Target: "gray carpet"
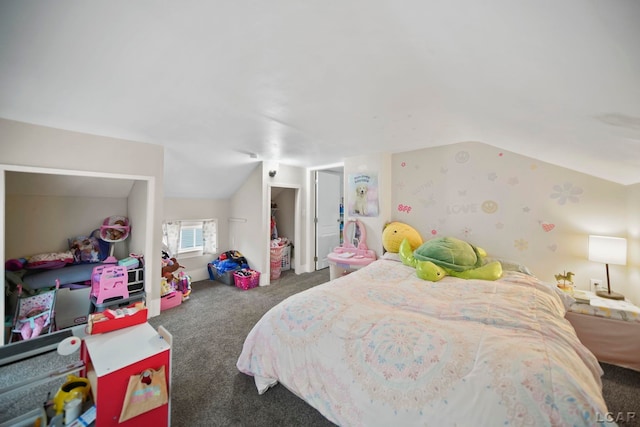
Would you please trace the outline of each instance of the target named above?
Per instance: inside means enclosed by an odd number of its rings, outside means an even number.
[[[327,281],[330,272],[326,269],[318,272],[300,275],[288,271],[270,286],[245,291],[213,281],[194,282],[191,298],[179,306],[163,312],[149,321],[155,327],[162,325],[172,333],[174,342],[173,351],[172,426],[333,426],[324,417],[281,385],[277,385],[263,395],[258,395],[252,378],[238,372],[235,365],[245,337],[256,322],[271,307],[290,295]],[[603,364],[603,392],[611,413],[622,425],[640,425],[640,372]],[[21,376],[34,369],[52,369],[71,363],[76,359],[61,358],[54,352],[0,368],[0,385],[16,372]],[[0,403],[0,422],[12,417],[20,407],[27,410],[46,399],[45,386],[40,391],[29,407],[29,398],[15,393]],[[621,417],[630,421],[622,424]],[[58,386],[50,386],[51,391]]]
[[[214,281],[201,281],[193,284],[191,298],[179,306],[166,311],[149,322],[155,327],[162,325],[173,334],[173,362],[172,425],[176,427],[189,426],[333,426],[325,418],[282,386],[278,385],[263,395],[258,395],[253,378],[240,373],[235,366],[247,334],[260,317],[274,305],[291,295],[329,280],[329,270],[325,269],[318,272],[298,275],[290,271],[284,272],[280,279],[272,281],[270,286],[251,289],[246,291]]]

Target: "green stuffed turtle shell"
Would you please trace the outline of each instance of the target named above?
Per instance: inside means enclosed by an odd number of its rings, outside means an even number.
[[[439,266],[450,269],[454,271],[463,271],[475,268],[482,265],[482,259],[476,247],[462,240],[452,237],[443,237],[429,240],[416,249],[413,254],[414,258],[420,261],[430,261]]]

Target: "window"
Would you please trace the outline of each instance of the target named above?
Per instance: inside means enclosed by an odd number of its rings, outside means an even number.
[[[163,242],[171,256],[190,257],[216,253],[217,249],[217,222],[214,218],[206,220],[183,220],[165,221],[163,224]]]
[[[203,222],[197,222],[195,223],[182,223],[180,231],[180,240],[178,253],[180,254],[188,252],[203,251]]]

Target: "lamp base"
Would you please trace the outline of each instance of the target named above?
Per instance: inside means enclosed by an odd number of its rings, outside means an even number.
[[[604,291],[597,291],[596,294],[597,296],[610,299],[619,300],[623,300],[625,299],[624,295],[621,294],[616,292],[610,291],[612,292]]]

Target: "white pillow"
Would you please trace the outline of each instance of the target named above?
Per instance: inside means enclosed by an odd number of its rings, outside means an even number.
[[[401,260],[398,253],[386,252],[382,255],[381,259],[384,259],[394,261],[401,262]]]
[[[532,272],[528,268],[528,267],[518,262],[497,257],[486,257],[484,261],[485,264],[490,262],[497,261],[501,263],[503,271],[513,271],[520,272],[526,274],[530,276],[534,276]]]

